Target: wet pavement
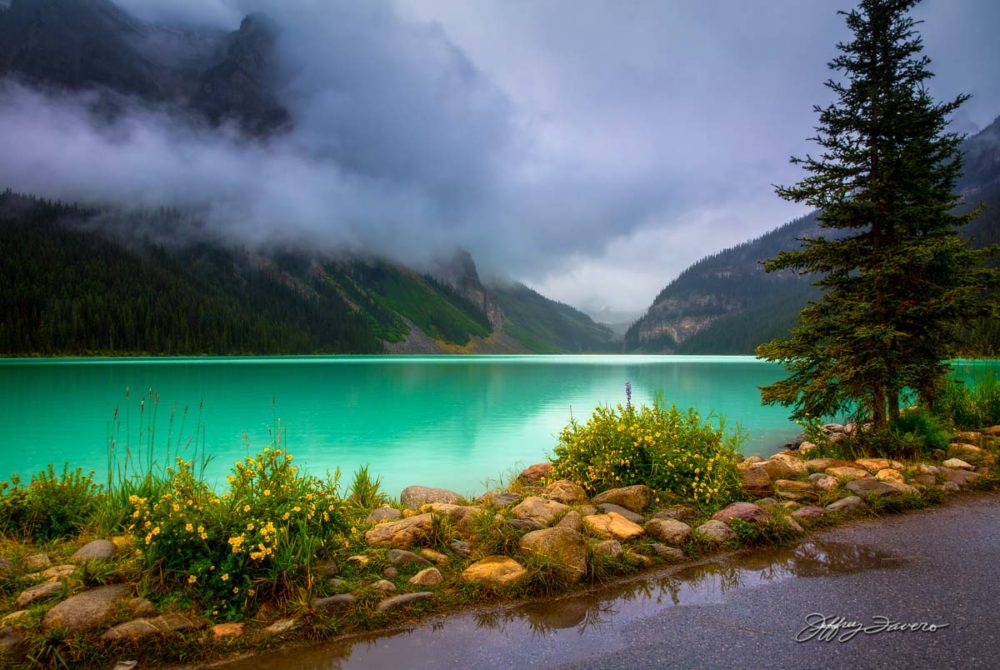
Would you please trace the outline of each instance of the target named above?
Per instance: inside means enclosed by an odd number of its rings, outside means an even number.
[[[297,648],[224,666],[228,670],[301,670],[459,668],[772,668],[1000,668],[1000,576],[1000,496],[968,497],[934,509],[845,526],[815,534],[796,546],[755,551],[666,572],[587,594],[431,619],[405,630],[349,638],[310,648]]]

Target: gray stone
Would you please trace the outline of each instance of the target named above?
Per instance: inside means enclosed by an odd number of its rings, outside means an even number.
[[[725,508],[715,513],[712,517],[713,520],[725,522],[727,523],[736,518],[740,519],[749,523],[759,523],[766,520],[769,516],[767,511],[761,507],[752,503],[742,502],[737,502],[729,505]]]
[[[339,565],[334,561],[329,559],[325,559],[316,562],[313,567],[313,572],[322,577],[336,577],[340,572]]]
[[[620,558],[624,552],[622,545],[618,541],[612,540],[606,540],[595,543],[592,547],[592,550],[595,555],[602,555],[614,558]]]
[[[812,520],[820,518],[826,513],[823,508],[815,506],[804,506],[792,512],[791,516],[796,519],[801,520]]]
[[[402,517],[402,513],[398,509],[388,506],[382,506],[371,511],[364,522],[369,525],[373,525],[384,522],[398,520]]]
[[[563,479],[555,482],[547,486],[541,493],[542,497],[551,500],[568,505],[579,503],[586,502],[587,498],[586,493],[582,487],[571,480]]]
[[[981,478],[980,474],[963,470],[944,468],[939,468],[939,476],[948,483],[954,484],[961,488],[965,488],[974,484]]]
[[[408,584],[419,586],[431,586],[439,584],[443,582],[443,577],[440,571],[436,567],[431,567],[420,571],[408,580]]]
[[[934,475],[926,474],[918,474],[913,477],[911,481],[915,484],[918,484],[924,486],[932,486],[937,483],[937,479]]]
[[[19,608],[23,608],[31,604],[51,597],[64,591],[64,585],[60,582],[47,582],[24,590],[18,597],[15,602],[15,606]]]
[[[831,503],[826,506],[826,511],[832,513],[851,513],[865,509],[866,505],[862,499],[856,495],[852,495],[838,500]]]
[[[555,527],[530,532],[521,538],[519,545],[522,552],[528,555],[540,557],[553,562],[558,565],[560,571],[566,575],[573,581],[578,581],[586,574],[587,566],[587,545],[582,535],[578,532],[565,528]]]
[[[380,602],[376,607],[376,611],[381,613],[397,607],[433,597],[433,592],[414,592],[391,597]]]
[[[379,524],[365,533],[365,540],[370,546],[381,547],[407,548],[426,539],[433,531],[433,515],[429,513],[424,513],[397,521]]]
[[[357,599],[354,595],[347,593],[320,598],[313,598],[310,602],[310,607],[314,610],[330,610],[343,609],[355,604]]]
[[[473,548],[471,542],[460,540],[456,540],[449,545],[453,552],[458,556],[462,558],[468,558],[471,554]]]
[[[583,523],[581,514],[574,510],[570,510],[556,525],[556,527],[567,528],[576,532],[582,532],[583,528]]]
[[[518,503],[524,496],[511,492],[491,492],[483,495],[480,499],[482,502],[491,504],[498,507],[506,507]]]
[[[652,518],[661,519],[674,519],[680,521],[684,521],[695,517],[698,513],[697,509],[686,505],[673,505],[656,512],[652,515]]]
[[[974,466],[969,463],[958,458],[950,458],[942,463],[942,467],[948,468],[966,470],[974,470]]]
[[[833,467],[825,469],[825,473],[840,480],[846,480],[851,481],[855,480],[866,479],[872,475],[866,470],[861,468],[850,466],[842,466],[840,467]]]
[[[330,578],[327,583],[329,587],[338,590],[344,589],[346,586],[345,580],[338,578]]]
[[[506,525],[507,525],[514,529],[527,532],[541,529],[545,527],[543,524],[538,521],[529,519],[505,518],[501,517]]]
[[[392,549],[387,552],[387,560],[392,564],[398,567],[417,566],[422,567],[430,567],[431,563],[426,559],[412,552],[399,549]]]
[[[285,618],[277,621],[262,630],[263,632],[270,635],[278,635],[289,631],[295,628],[297,623],[295,618]]]
[[[387,592],[391,592],[396,590],[396,586],[391,582],[387,580],[383,579],[375,582],[371,584],[371,588],[381,591]]]
[[[398,577],[399,573],[398,569],[392,566],[390,566],[385,568],[382,572],[383,577],[390,580]]]
[[[48,556],[42,552],[25,557],[23,560],[23,564],[26,570],[31,571],[40,571],[50,566],[51,562]]]
[[[952,481],[945,481],[941,486],[941,490],[948,492],[956,492],[960,490],[960,486],[956,483]]]
[[[158,634],[199,629],[205,626],[206,622],[200,619],[188,617],[178,613],[171,613],[152,618],[140,618],[120,624],[111,628],[101,636],[101,640],[132,639],[152,634]]]
[[[845,486],[848,490],[864,499],[870,499],[901,492],[897,488],[888,483],[872,479],[861,479],[848,482]]]
[[[657,556],[664,560],[671,561],[681,561],[687,558],[681,549],[658,543],[655,543],[650,546]]]
[[[548,526],[561,514],[568,510],[567,505],[551,500],[547,500],[540,497],[530,496],[514,507],[512,508],[511,512],[516,518],[536,521],[544,527]]]
[[[640,524],[644,523],[645,519],[642,515],[634,512],[628,509],[612,503],[601,503],[596,505],[599,511],[603,513],[615,512],[626,518],[634,523]]]
[[[9,573],[13,570],[13,563],[11,560],[4,558],[0,558],[0,577]]]
[[[603,492],[593,498],[593,503],[600,508],[602,503],[606,503],[626,508],[632,512],[640,513],[649,505],[653,498],[653,491],[647,486],[642,484],[612,489]]]
[[[78,550],[72,555],[70,560],[78,562],[107,560],[111,558],[115,551],[115,546],[110,540],[99,539],[90,542]]]
[[[689,525],[683,522],[672,519],[660,519],[654,518],[647,522],[644,527],[648,534],[664,543],[677,547],[682,546],[690,540],[692,536],[692,531]]]
[[[724,522],[712,519],[703,524],[695,529],[695,533],[699,535],[706,540],[718,543],[734,540],[736,536],[735,532]]]
[[[129,587],[122,584],[114,584],[95,588],[75,595],[56,605],[45,614],[42,624],[45,629],[59,628],[74,631],[97,627],[106,621],[114,611],[116,603],[128,596]]]
[[[410,509],[417,509],[422,505],[428,503],[440,503],[457,504],[463,499],[460,495],[452,491],[445,489],[420,486],[408,486],[400,493],[400,501],[403,506]]]
[[[21,634],[17,630],[10,626],[6,626],[0,629],[0,652],[5,651],[10,651],[15,649],[21,644],[22,640]]]
[[[112,670],[135,670],[138,665],[138,660],[126,660],[124,661],[118,661]]]

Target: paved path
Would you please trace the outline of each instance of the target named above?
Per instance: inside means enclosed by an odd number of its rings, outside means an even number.
[[[644,579],[595,594],[567,598],[478,615],[465,614],[436,619],[412,629],[374,639],[360,639],[254,660],[244,667],[304,669],[367,668],[463,668],[689,668],[1000,668],[1000,496],[967,497],[934,509],[850,525],[816,534],[800,545],[682,569],[667,576]],[[811,612],[874,626],[879,616],[906,623],[949,624],[935,632],[893,632],[858,634],[847,641],[796,640]]]

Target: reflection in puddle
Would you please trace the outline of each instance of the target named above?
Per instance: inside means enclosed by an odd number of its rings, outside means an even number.
[[[681,568],[661,576],[645,578],[584,594],[438,619],[412,629],[356,636],[307,649],[294,649],[225,666],[228,670],[261,669],[338,670],[352,668],[397,667],[447,667],[450,658],[467,645],[483,646],[492,637],[506,647],[539,643],[567,635],[579,636],[576,645],[583,652],[589,644],[600,644],[601,631],[613,622],[617,627],[668,607],[708,605],[723,602],[729,593],[794,578],[811,578],[844,575],[870,570],[898,568],[904,564],[907,558],[852,544],[811,541],[794,546],[748,552]]]

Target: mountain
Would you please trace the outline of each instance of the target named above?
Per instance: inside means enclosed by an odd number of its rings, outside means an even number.
[[[0,355],[153,354],[157,355],[373,353],[499,353],[607,351],[617,347],[610,332],[576,310],[549,300],[524,287],[485,288],[470,255],[463,253],[425,273],[382,258],[323,254],[295,249],[249,250],[206,238],[180,243],[181,233],[193,225],[182,212],[163,210],[118,213],[41,200],[8,192],[0,193]],[[162,236],[155,241],[141,231],[155,230]]]
[[[645,314],[628,329],[622,342],[625,352],[664,352],[690,354],[752,354],[756,345],[786,333],[797,321],[799,311],[818,294],[808,278],[791,272],[765,273],[760,262],[776,255],[780,250],[797,248],[797,238],[815,236],[820,232],[815,212],[755,239],[702,259],[685,270],[661,291]],[[974,247],[1000,243],[1000,120],[999,116],[992,124],[963,143],[964,173],[957,186],[964,200],[963,208],[974,207],[981,203],[985,210],[962,232]],[[965,349],[970,352],[993,355],[1000,353],[1000,325],[992,323],[970,324]]]

